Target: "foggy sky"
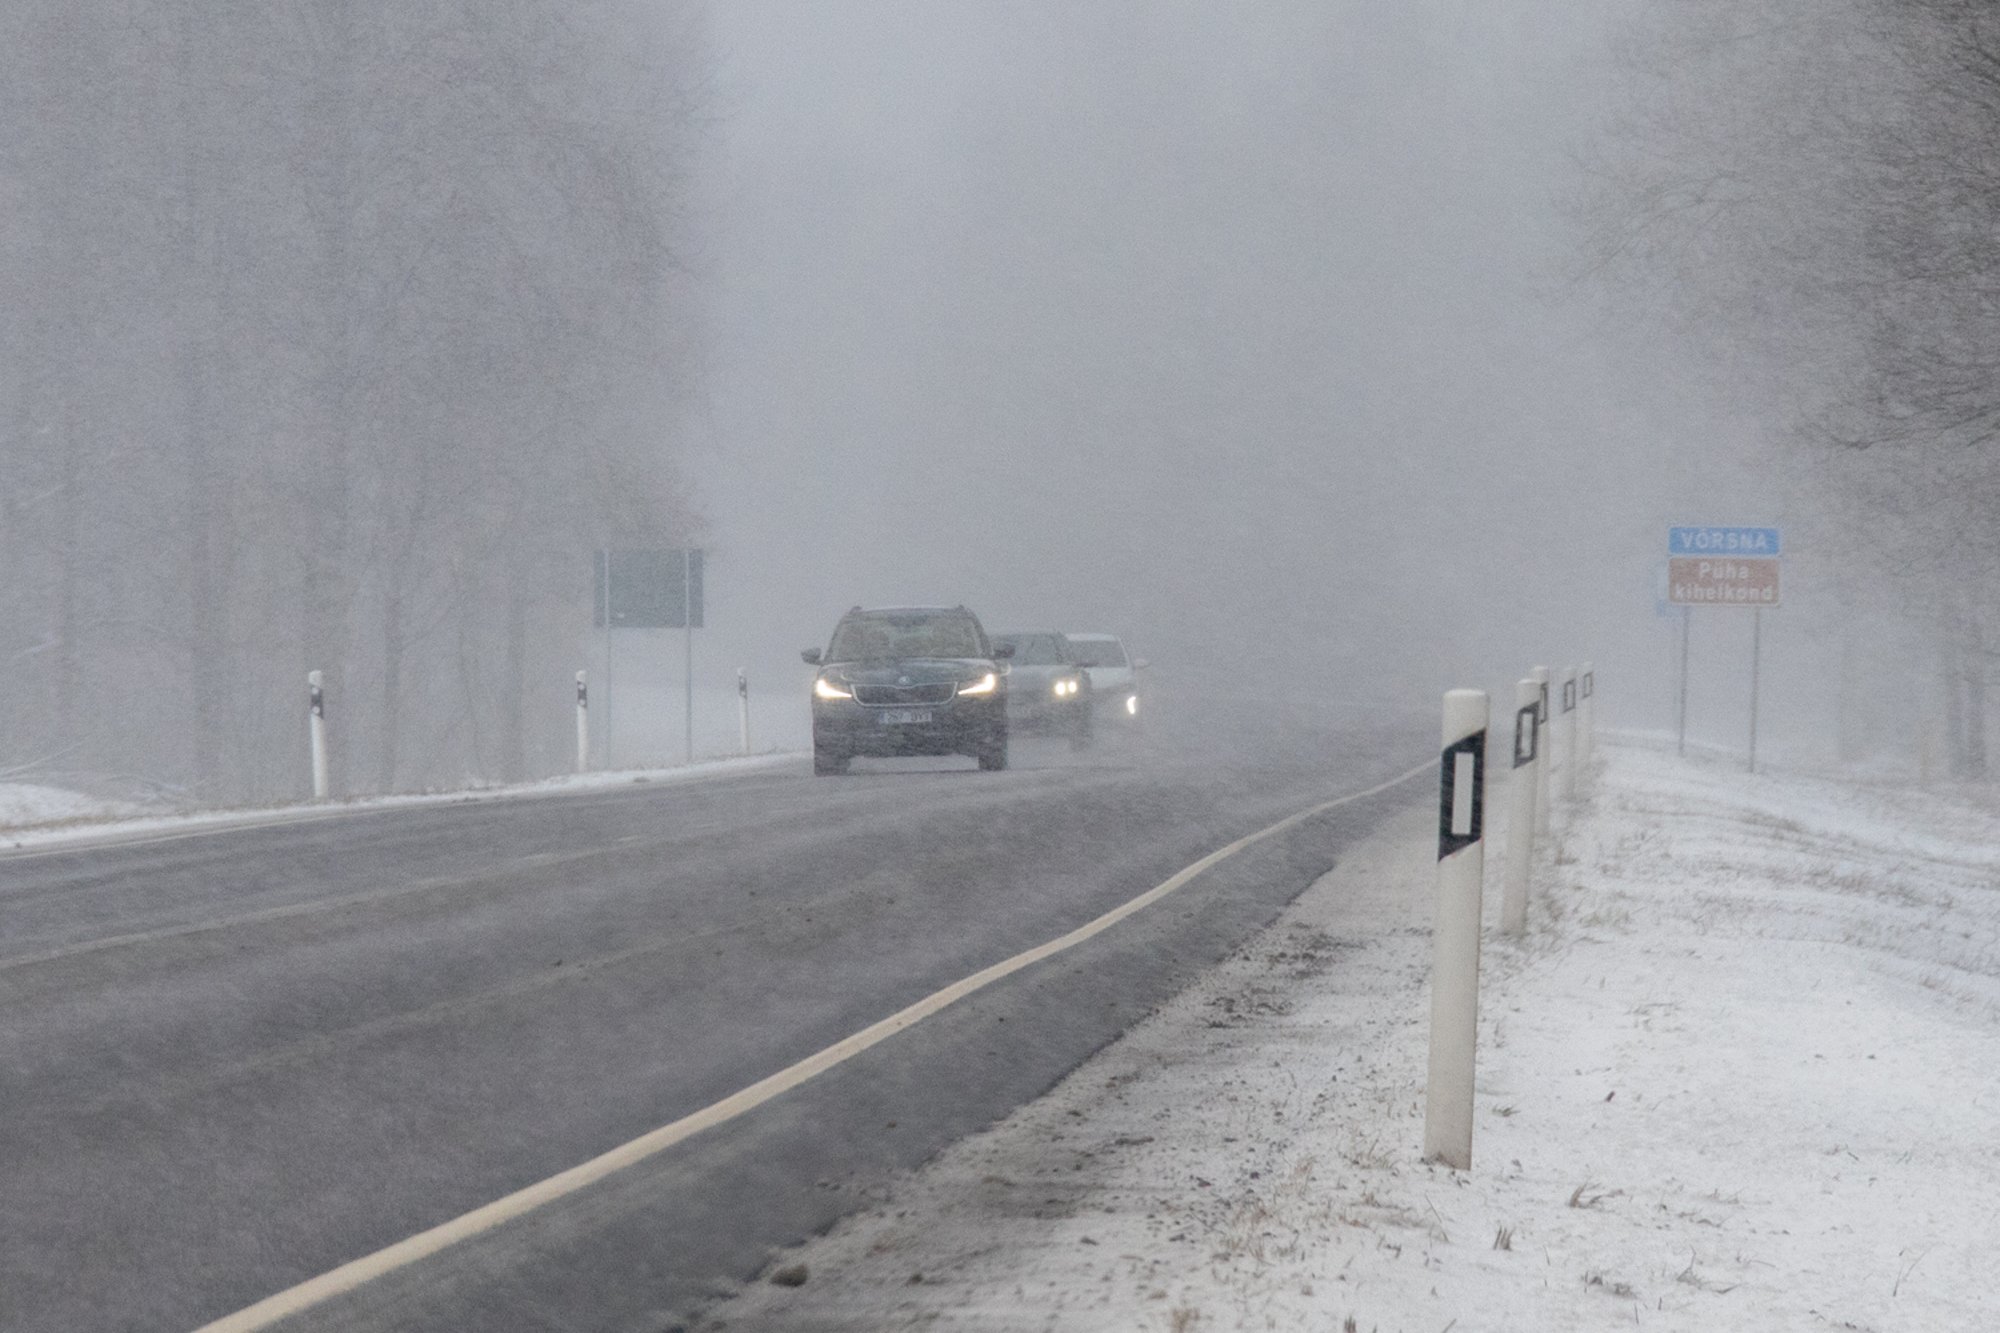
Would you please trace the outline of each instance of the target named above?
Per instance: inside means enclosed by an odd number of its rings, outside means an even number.
[[[1574,146],[1600,129],[1615,83],[1615,7],[1564,3],[1157,5],[763,3],[716,7],[723,110],[707,255],[714,343],[690,461],[715,531],[705,671],[737,658],[792,686],[796,657],[851,603],[968,602],[994,627],[1019,624],[1115,629],[1157,660],[1296,677],[1342,673],[1362,693],[1506,685],[1517,667],[1570,654],[1657,668],[1665,649],[1650,586],[1668,522],[1779,522],[1776,502],[1733,469],[1756,426],[1716,419],[1603,343],[1595,313],[1568,290]]]
[[[1420,713],[1454,685],[1508,692],[1528,665],[1596,659],[1610,721],[1656,727],[1670,721],[1680,620],[1655,613],[1668,524],[1786,524],[1786,605],[1764,635],[1772,732],[1822,735],[1824,660],[1859,661],[1843,554],[1854,527],[1802,497],[1783,383],[1719,386],[1700,329],[1666,334],[1615,309],[1586,267],[1585,164],[1629,107],[1634,0],[1259,0],[1259,4],[860,0],[510,5],[469,26],[451,5],[217,10],[177,3],[166,48],[107,8],[36,0],[4,23],[20,134],[0,156],[0,283],[10,290],[9,491],[0,507],[10,693],[0,731],[13,763],[123,773],[193,796],[297,793],[303,672],[325,669],[342,726],[335,785],[350,791],[544,771],[568,763],[574,670],[589,668],[621,764],[679,757],[681,645],[668,631],[621,631],[615,663],[589,622],[592,548],[703,544],[709,609],[694,646],[700,751],[733,750],[735,668],[750,670],[759,746],[803,742],[807,672],[797,659],[852,604],[966,602],[992,627],[1117,631],[1187,698],[1273,698],[1281,709],[1373,701]],[[1734,729],[1746,706],[1747,618],[1717,611],[1694,626],[1697,730]],[[1897,648],[1872,645],[1872,693],[1894,691]],[[135,73],[105,93],[83,75],[103,64]],[[144,735],[101,721],[144,703]]]

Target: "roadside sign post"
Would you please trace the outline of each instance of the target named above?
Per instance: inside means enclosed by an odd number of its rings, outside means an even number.
[[[1538,698],[1537,704],[1538,750],[1540,757],[1533,767],[1536,796],[1534,815],[1534,833],[1537,838],[1547,837],[1551,828],[1550,805],[1550,757],[1547,744],[1550,734],[1550,670],[1545,665],[1531,668],[1530,676],[1537,682]]]
[[[309,738],[313,800],[322,801],[328,799],[330,791],[329,768],[323,684],[323,673],[316,669],[308,672],[309,710]]]
[[[1594,664],[1587,660],[1582,664],[1579,689],[1580,762],[1587,770],[1594,756],[1595,719],[1594,714]]]
[[[1483,861],[1484,762],[1490,701],[1484,691],[1459,689],[1444,695],[1436,910],[1433,931],[1433,978],[1423,1158],[1463,1172],[1471,1168]]]
[[[1778,528],[1692,526],[1669,528],[1668,592],[1670,602],[1683,606],[1683,617],[1677,752],[1685,754],[1688,679],[1688,647],[1690,612],[1695,605],[1748,607],[1753,610],[1748,753],[1749,770],[1755,773],[1761,661],[1761,611],[1780,605],[1781,534]]]
[[[1541,762],[1542,739],[1539,720],[1540,686],[1532,677],[1517,681],[1511,772],[1509,779],[1509,815],[1506,872],[1503,889],[1502,928],[1506,934],[1518,935],[1524,932],[1535,834],[1537,769]]]
[[[1683,605],[1681,609],[1681,635],[1678,690],[1677,755],[1684,757],[1685,753],[1691,614],[1691,607]]]
[[[742,755],[747,756],[751,753],[749,692],[746,668],[739,667],[737,674],[737,690],[739,705],[740,743]]]
[[[684,758],[693,762],[693,631],[704,626],[704,552],[699,548],[600,549],[596,554],[595,624],[606,631],[603,701],[606,758],[604,767],[611,768],[613,629],[683,629]]]
[[[695,622],[693,611],[693,573],[695,553],[686,549],[681,550],[684,645],[683,669],[684,691],[684,763],[692,764],[694,757],[693,721],[693,630]]]
[[[1563,671],[1561,686],[1561,713],[1564,735],[1564,794],[1566,801],[1573,804],[1578,794],[1577,774],[1578,736],[1577,738],[1579,676],[1576,667],[1566,666]],[[1566,821],[1574,818],[1574,811],[1566,813]]]
[[[603,767],[608,771],[615,771],[613,736],[613,645],[611,603],[611,589],[613,585],[613,552],[607,548],[601,553],[602,573],[600,593],[599,622],[605,629],[603,700],[604,726],[604,752]]]
[[[587,674],[585,670],[578,670],[575,674],[576,696],[575,710],[576,742],[575,771],[580,774],[588,771],[589,761],[589,736]]]
[[[1761,608],[1753,609],[1750,712],[1749,717],[1748,769],[1753,775],[1756,771],[1761,647]]]

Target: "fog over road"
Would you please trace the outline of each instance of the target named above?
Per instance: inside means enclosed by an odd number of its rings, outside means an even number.
[[[1239,721],[1074,756],[1058,743],[1018,743],[1011,772],[950,771],[953,761],[875,765],[842,780],[787,770],[704,783],[494,804],[367,813],[318,822],[0,859],[0,1008],[0,1325],[12,1330],[193,1327],[491,1201],[716,1101],[975,971],[1075,928],[1237,837],[1420,764],[1433,744],[1421,717],[1353,710],[1317,735],[1287,725],[1288,745]],[[765,1254],[860,1204],[880,1181],[1039,1092],[1272,915],[1381,812],[1425,793],[1416,782],[1315,818],[1233,857],[1100,937],[1006,979],[773,1102],[572,1197],[313,1311],[290,1328],[663,1327]]]

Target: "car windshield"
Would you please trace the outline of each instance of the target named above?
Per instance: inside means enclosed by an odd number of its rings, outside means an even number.
[[[836,630],[826,659],[830,661],[851,661],[875,659],[923,657],[956,658],[981,657],[985,655],[976,623],[966,614],[912,613],[871,613],[844,619]]]
[[[1071,639],[1071,646],[1079,660],[1095,666],[1109,668],[1121,668],[1127,666],[1127,659],[1120,643],[1116,639],[1098,640],[1083,640]]]
[[[1017,666],[1058,665],[1068,660],[1056,635],[1028,633],[997,636],[996,642],[1012,644],[1016,650],[1010,662]]]

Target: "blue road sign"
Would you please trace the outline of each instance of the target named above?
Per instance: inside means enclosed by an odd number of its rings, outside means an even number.
[[[1775,557],[1780,555],[1780,530],[1776,528],[1748,527],[1677,526],[1669,528],[1669,554],[1673,556],[1732,555],[1759,557]]]

